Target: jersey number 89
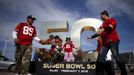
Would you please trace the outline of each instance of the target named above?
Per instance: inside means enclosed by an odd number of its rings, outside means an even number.
[[[33,32],[34,29],[27,26],[24,26],[23,29],[23,34],[27,35],[32,36]]]

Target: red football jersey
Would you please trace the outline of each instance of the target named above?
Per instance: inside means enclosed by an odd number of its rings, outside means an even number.
[[[23,45],[28,45],[32,44],[33,38],[33,37],[38,36],[36,34],[36,30],[34,26],[30,25],[29,25],[26,23],[20,23],[16,26],[15,31],[19,33],[17,34],[18,44]]]
[[[53,39],[48,38],[45,42],[48,44],[52,44],[53,43]]]
[[[104,28],[110,25],[114,28],[110,31],[106,31],[102,32],[101,36],[102,38],[103,44],[108,44],[110,41],[115,42],[118,40],[119,40],[118,33],[117,35],[116,28],[116,20],[113,18],[111,18],[103,22],[102,26],[100,27]]]
[[[73,48],[75,48],[75,46],[71,43],[65,43],[63,46],[65,52],[72,52]]]

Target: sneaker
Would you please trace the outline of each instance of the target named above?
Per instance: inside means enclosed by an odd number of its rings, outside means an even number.
[[[33,75],[30,73],[26,73],[28,74],[23,74],[26,75]]]
[[[30,73],[26,74],[29,75],[33,75]]]

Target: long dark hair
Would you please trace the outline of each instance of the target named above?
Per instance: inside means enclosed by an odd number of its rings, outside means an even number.
[[[101,15],[105,15],[109,17],[109,15],[107,11],[105,10],[104,10],[99,14]]]

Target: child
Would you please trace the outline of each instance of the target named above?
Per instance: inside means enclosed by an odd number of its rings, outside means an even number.
[[[50,56],[51,54],[52,58],[51,62],[54,63],[58,62],[60,58],[60,56],[58,54],[61,52],[62,48],[61,49],[62,45],[62,40],[59,36],[55,36],[53,41],[52,42],[50,52]]]
[[[57,50],[58,53],[60,53],[62,49],[62,42],[63,42],[61,38],[59,36],[55,36],[55,43]]]
[[[70,61],[74,61],[75,57],[74,59],[73,52],[73,48],[75,48],[75,47],[72,42],[71,39],[72,38],[66,38],[66,41],[64,45],[63,44],[64,56],[64,61],[68,61],[66,62]]]
[[[62,38],[61,40],[59,36],[55,36],[53,42],[51,44],[50,55],[54,56],[53,55],[61,51],[62,41]],[[59,50],[60,50],[60,51],[59,51]]]
[[[44,42],[47,44],[52,44],[54,40],[54,36],[53,35],[49,35],[49,38]]]

